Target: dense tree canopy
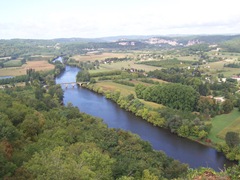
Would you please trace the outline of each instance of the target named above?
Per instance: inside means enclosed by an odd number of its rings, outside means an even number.
[[[55,95],[51,89],[55,87],[49,87],[49,91],[43,91],[43,95],[35,99],[35,86],[27,86],[23,88],[17,88],[8,90],[8,96],[5,92],[0,92],[0,98],[1,102],[0,107],[0,165],[1,169],[0,173],[1,177],[17,179],[67,179],[71,178],[76,179],[115,179],[127,177],[137,179],[144,177],[171,178],[184,176],[187,171],[187,166],[167,157],[163,152],[153,151],[149,143],[143,141],[137,136],[122,130],[108,129],[106,125],[100,120],[79,112],[79,110],[70,104],[66,107],[60,106],[60,98],[54,99]],[[141,106],[141,103],[135,100],[133,95],[129,95],[127,99],[133,101],[135,105],[129,108]],[[118,92],[113,96],[117,99],[120,98]],[[152,119],[155,120],[155,113],[151,112]]]
[[[77,77],[77,81],[82,82],[89,82],[90,80],[90,73],[86,70],[82,70],[78,72]]]
[[[231,147],[235,147],[239,145],[240,144],[240,140],[239,133],[235,132],[227,132],[225,138],[225,140],[228,146]]]
[[[145,87],[142,85],[137,85],[136,88],[136,93],[138,97],[150,101],[165,105],[172,108],[177,109],[189,111],[192,111],[196,109],[197,102],[199,97],[199,94],[191,87],[179,84],[172,84],[168,83],[170,84],[164,84],[147,87]]]

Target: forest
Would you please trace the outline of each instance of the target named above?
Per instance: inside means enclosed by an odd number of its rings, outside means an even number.
[[[1,126],[0,141],[0,145],[1,157],[0,155],[1,172],[0,177],[7,179],[138,179],[146,177],[157,178],[164,178],[168,179],[186,176],[188,166],[168,157],[162,152],[153,150],[149,143],[143,141],[137,136],[119,129],[109,129],[101,120],[80,112],[77,108],[69,104],[65,107],[60,104],[63,97],[63,93],[60,85],[52,85],[48,83],[49,86],[47,90],[41,85],[40,81],[49,82],[49,77],[45,77],[41,75],[41,77],[34,76],[33,82],[24,87],[7,88],[6,90],[0,92],[1,105],[0,106],[0,122]]]

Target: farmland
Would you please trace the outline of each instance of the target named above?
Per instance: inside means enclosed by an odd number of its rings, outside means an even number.
[[[231,113],[227,114],[220,115],[213,118],[212,121],[213,128],[212,129],[209,136],[212,141],[216,143],[219,142],[223,142],[225,138],[226,133],[230,131],[236,132],[240,132],[240,125],[239,127],[240,121],[240,112],[236,109],[234,109]]]
[[[0,69],[0,76],[17,76],[26,74],[26,70],[30,68],[35,69],[37,71],[46,71],[54,69],[54,65],[48,63],[48,61],[28,61],[27,63],[20,67],[14,67],[4,68]]]
[[[123,58],[127,56],[132,56],[132,54],[124,53],[88,53],[85,55],[76,55],[72,57],[74,59],[81,62],[90,61],[101,60],[105,60],[107,58],[112,58],[116,57],[119,58]]]
[[[161,69],[158,67],[157,67],[141,64],[136,64],[135,61],[131,60],[133,61],[127,61],[119,62],[108,64],[102,64],[101,63],[100,68],[108,70],[109,69],[111,70],[118,69],[120,70],[122,68],[129,69],[127,68],[141,69],[147,72],[150,71],[157,69]]]

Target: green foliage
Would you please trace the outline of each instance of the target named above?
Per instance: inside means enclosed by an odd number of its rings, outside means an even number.
[[[214,169],[201,167],[197,169],[189,169],[187,174],[185,178],[186,179],[205,179],[203,180],[212,179],[220,179],[218,180],[223,179],[221,180],[229,179],[229,175],[226,171],[216,172],[213,170]]]
[[[159,179],[157,175],[156,177],[153,173],[152,175],[148,169],[147,169],[143,171],[143,175],[141,179],[142,180],[158,180]]]
[[[9,119],[7,115],[0,112],[0,139],[8,139],[6,140],[12,141],[16,139],[19,135],[18,129],[14,126],[13,125],[11,121]]]
[[[229,64],[224,64],[224,67],[235,68],[240,68],[240,63],[227,63]]]
[[[79,112],[79,110],[70,104],[65,107],[59,106],[60,101],[54,100],[56,87],[49,87],[49,91],[43,91],[43,98],[35,99],[35,87],[31,87],[18,88],[18,90],[8,90],[9,96],[0,91],[0,98],[1,102],[0,107],[1,125],[0,148],[0,152],[1,177],[16,179],[102,179],[113,179],[130,178],[139,179],[148,177],[157,178],[163,177],[178,178],[187,172],[187,166],[171,159],[161,152],[154,151],[148,142],[144,142],[137,136],[122,130],[108,129],[106,125],[100,120]],[[144,105],[131,94],[125,98],[120,96],[120,92],[109,94],[112,99],[120,103],[130,111],[137,113]],[[159,120],[158,113],[148,110],[143,110],[147,119],[158,125],[162,124],[163,119]],[[40,102],[46,109],[40,111],[35,110],[39,107]],[[171,166],[172,162],[175,165]]]
[[[77,77],[77,81],[80,82],[89,82],[90,80],[90,73],[86,70],[82,70],[78,72]]]
[[[113,71],[99,72],[95,73],[91,73],[91,77],[95,77],[108,76],[119,75],[123,72],[119,70],[115,70]]]
[[[5,176],[9,176],[13,175],[15,170],[16,170],[17,166],[12,162],[8,160],[9,159],[4,156],[4,152],[3,152],[1,144],[0,145],[0,177],[3,178]]]
[[[188,111],[192,111],[196,109],[197,102],[199,97],[199,94],[191,87],[179,84],[160,84],[162,85],[157,85],[145,88],[141,85],[136,86],[136,93],[138,97],[138,98],[142,98],[148,101],[150,101],[165,105],[172,108],[177,109]]]
[[[20,60],[12,60],[8,61],[4,63],[4,67],[18,67],[22,66],[22,61]]]
[[[197,69],[193,70],[189,70],[185,68],[172,67],[170,68],[164,69],[151,71],[148,73],[148,77],[152,77],[166,81],[175,83],[179,83],[193,87],[199,94],[205,96],[210,94],[210,85],[207,83],[203,83],[201,76],[202,76],[200,71]]]
[[[217,146],[218,151],[223,152],[229,160],[234,160],[239,161],[240,159],[240,150],[239,146],[230,147],[230,146],[225,143],[218,143]]]
[[[57,63],[55,64],[54,73],[56,77],[58,75],[65,70],[65,66],[61,63]]]
[[[240,38],[238,37],[231,40],[227,41],[226,41],[221,44],[221,47],[223,47],[225,51],[232,52],[240,52],[239,48],[240,44]]]
[[[240,176],[240,165],[235,165],[235,166],[227,168],[227,173],[232,180],[238,180]]]
[[[142,84],[137,84],[135,87],[135,91],[137,96],[139,99],[143,99],[143,92],[147,87]]]
[[[48,92],[51,96],[52,98],[56,98],[59,100],[57,101],[62,101],[63,99],[63,95],[64,97],[63,92],[60,85],[53,85],[48,88]]]
[[[91,149],[87,150],[91,152],[84,151],[79,154],[78,152],[70,152],[63,147],[57,147],[47,153],[37,153],[32,157],[30,161],[25,164],[25,167],[38,179],[85,179],[96,179],[94,178],[103,179],[111,179],[111,167],[113,162],[108,155],[105,155],[100,152],[96,150]]]
[[[225,140],[228,146],[232,148],[238,146],[239,146],[240,142],[240,140],[239,133],[235,132],[227,132],[225,138]]]
[[[173,67],[177,67],[175,66],[179,67],[191,65],[191,64],[195,62],[193,61],[182,61],[175,58],[176,59],[171,59],[156,61],[145,61],[138,64],[152,65],[150,66],[163,67],[168,68]]]
[[[16,59],[19,57],[29,57],[30,55],[34,55],[44,53],[49,54],[50,52],[53,53],[57,52],[56,48],[53,46],[57,43],[51,40],[40,40],[20,39],[13,39],[11,40],[0,40],[0,57],[6,57],[10,56],[12,59]]]
[[[154,84],[159,84],[159,82],[153,80],[148,78],[143,78],[138,80],[141,81],[145,83]]]
[[[202,44],[196,44],[188,47],[189,51],[192,52],[208,52],[210,50],[209,45],[205,43],[200,43]]]
[[[135,84],[129,81],[119,80],[114,80],[113,82],[125,85],[133,87],[135,86]]]
[[[217,114],[221,112],[219,112],[220,110],[220,104],[216,103],[216,101],[212,98],[211,98],[204,96],[200,96],[200,97],[197,103],[197,110],[202,113],[205,117],[207,119],[211,118],[209,117],[213,117]]]
[[[233,109],[233,104],[231,100],[227,99],[223,102],[222,106],[223,112],[226,113],[230,113]]]

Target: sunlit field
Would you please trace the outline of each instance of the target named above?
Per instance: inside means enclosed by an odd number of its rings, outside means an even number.
[[[132,54],[120,53],[103,53],[99,54],[89,53],[86,55],[76,55],[72,57],[74,59],[78,61],[83,61],[81,62],[88,61],[103,60],[107,58],[112,58],[116,57],[119,58],[123,58],[127,56],[132,56]]]
[[[27,63],[20,67],[14,67],[4,68],[0,69],[0,76],[17,76],[26,74],[26,70],[30,68],[36,69],[34,70],[37,71],[45,71],[54,69],[54,65],[48,63],[48,61],[28,61]]]
[[[212,123],[213,127],[212,126],[211,132],[209,136],[209,137],[214,143],[224,141],[226,133],[229,131],[240,132],[240,125],[239,127],[240,121],[240,112],[236,109],[234,109],[231,113],[227,114],[220,115],[215,117],[212,119]]]

